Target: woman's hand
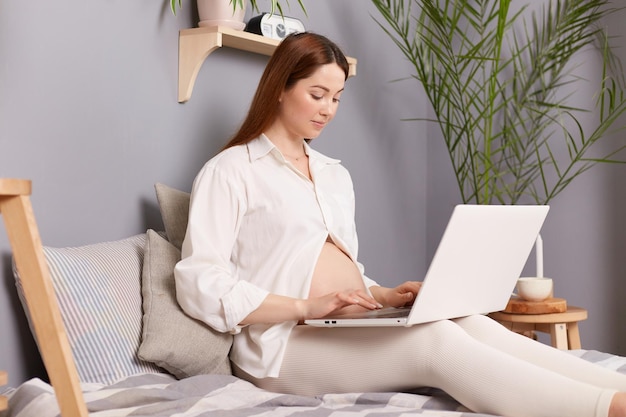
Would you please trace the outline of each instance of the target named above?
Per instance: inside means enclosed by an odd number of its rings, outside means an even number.
[[[320,318],[330,315],[342,313],[346,307],[356,306],[371,310],[382,308],[382,305],[364,291],[357,289],[352,290],[346,290],[334,292],[323,296],[311,298],[305,300],[301,300],[302,306],[302,320]]]
[[[407,281],[394,288],[375,286],[370,287],[370,290],[375,299],[381,304],[386,307],[402,307],[412,305],[423,283],[415,281]]]
[[[269,294],[260,306],[241,321],[240,325],[247,325],[261,323],[277,323],[287,321],[296,320],[300,322],[307,319],[321,318],[331,314],[347,312],[350,310],[342,310],[352,306],[364,309],[372,310],[377,309],[383,306],[379,303],[364,290],[355,289],[353,290],[346,290],[330,293],[323,296],[306,299],[299,299],[273,294]]]

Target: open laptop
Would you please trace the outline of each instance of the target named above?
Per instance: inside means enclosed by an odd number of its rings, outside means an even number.
[[[531,205],[458,205],[454,209],[428,270],[419,293],[411,307],[398,309],[390,308],[355,314],[349,314],[308,320],[304,323],[315,326],[332,327],[409,326],[417,324],[503,310],[506,306],[531,251],[549,210],[549,206]]]

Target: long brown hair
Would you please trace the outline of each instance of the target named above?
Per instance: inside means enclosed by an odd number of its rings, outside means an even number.
[[[261,78],[247,115],[239,130],[224,147],[224,149],[249,142],[263,133],[274,121],[278,111],[279,99],[282,92],[294,86],[298,80],[308,78],[319,66],[335,63],[343,70],[347,80],[349,67],[346,57],[337,45],[322,35],[308,32],[290,34],[278,45],[270,59]]]

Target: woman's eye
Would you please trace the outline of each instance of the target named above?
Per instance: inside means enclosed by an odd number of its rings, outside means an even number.
[[[318,96],[313,94],[311,95],[314,100],[320,100],[324,97],[320,96]]]

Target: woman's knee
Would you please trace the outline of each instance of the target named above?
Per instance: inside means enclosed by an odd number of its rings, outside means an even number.
[[[459,361],[466,361],[468,357],[473,357],[472,352],[476,352],[476,347],[479,343],[454,321],[450,320],[444,320],[411,327],[414,339],[416,353],[418,374],[422,377],[422,381],[426,381],[426,385],[438,387],[444,389],[450,381],[450,377],[459,366]]]
[[[425,343],[429,345],[433,352],[442,352],[448,349],[456,350],[460,344],[470,336],[456,323],[450,320],[443,320],[430,323],[414,326],[418,332],[417,337],[420,342],[417,346],[424,346]]]
[[[468,328],[472,327],[477,328],[485,328],[490,327],[494,325],[499,325],[499,323],[485,315],[478,314],[456,319],[454,321],[462,327],[464,328]]]
[[[499,323],[485,315],[474,315],[457,319],[455,321],[461,328],[474,338],[480,340],[484,340],[493,337],[500,337],[501,334],[514,335],[515,333],[511,332]]]

